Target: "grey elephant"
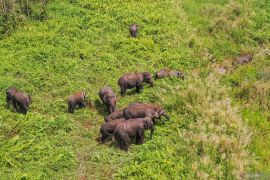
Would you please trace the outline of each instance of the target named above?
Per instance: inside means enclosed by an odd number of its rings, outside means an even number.
[[[67,102],[68,104],[68,112],[70,113],[74,113],[76,108],[77,107],[82,108],[86,107],[86,91],[82,91],[84,92],[78,92],[70,96],[69,97]]]
[[[19,113],[27,114],[28,109],[30,105],[32,102],[30,95],[27,94],[23,92],[19,91],[14,87],[13,87],[6,89],[6,98],[7,108],[11,107],[10,106],[11,101],[14,108],[15,108],[16,112],[21,112]]]
[[[170,70],[170,69],[165,68],[163,69],[162,69],[155,73],[155,79],[159,79],[167,77],[175,77],[184,79],[184,74],[182,72],[174,70]]]
[[[124,118],[123,113],[123,109],[118,109],[116,110],[106,117],[104,119],[105,122],[112,121],[113,120],[120,119]]]
[[[120,86],[121,91],[121,95],[124,95],[127,89],[129,89],[136,88],[136,92],[139,93],[142,88],[143,90],[143,82],[150,84],[150,86],[153,86],[153,80],[152,75],[148,72],[138,72],[136,73],[127,73],[120,77],[118,81],[118,85]]]
[[[104,125],[103,123],[100,129],[101,139],[101,143],[105,143],[108,138],[112,136],[113,136],[115,129],[117,126],[118,125],[124,121],[124,119],[115,119],[117,120],[105,122]]]
[[[144,118],[131,119],[124,121],[116,126],[114,134],[117,142],[120,147],[120,149],[127,151],[131,141],[130,139],[132,138],[136,138],[136,144],[143,144],[144,142],[144,133],[145,129],[149,129],[151,130],[150,134],[150,138],[152,139],[152,135],[154,131],[154,127],[151,118],[148,117]]]
[[[108,107],[109,113],[115,112],[114,111],[116,108],[117,99],[115,94],[112,88],[107,86],[104,86],[99,92],[99,96],[101,100],[103,103],[104,104]]]
[[[157,105],[151,104],[145,104],[139,103],[141,104],[133,104],[124,109],[124,110],[123,114],[126,119],[139,118],[141,118],[150,117],[155,124],[156,120],[156,119],[160,119],[163,115],[168,121],[170,119],[168,115],[166,113],[163,108]]]
[[[235,66],[247,64],[251,62],[253,58],[253,56],[249,54],[247,54],[239,57],[232,63],[234,67]]]

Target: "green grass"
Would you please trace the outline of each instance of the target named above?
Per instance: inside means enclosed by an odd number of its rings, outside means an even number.
[[[14,32],[0,41],[0,142],[0,177],[7,179],[73,179],[86,177],[90,179],[167,179],[195,179],[222,178],[236,179],[241,173],[270,172],[269,156],[270,140],[269,104],[270,100],[270,56],[269,52],[270,38],[270,7],[267,0],[229,1],[225,0],[219,1],[215,0],[199,1],[188,0],[132,1],[118,1],[78,0],[72,4],[67,1],[53,0],[48,5],[48,19],[43,22],[29,19]],[[127,153],[120,151],[114,142],[103,145],[98,144],[99,129],[107,112],[100,102],[97,92],[104,85],[111,85],[119,97],[118,108],[124,107],[129,103],[138,101],[161,104],[172,118],[170,122],[163,120],[157,124],[153,140],[149,140],[147,131],[145,144],[140,146],[132,145]],[[146,86],[141,94],[128,93],[125,97],[120,97],[117,80],[123,73],[135,71],[149,71],[153,73],[162,67],[167,67],[184,71],[187,75],[185,80],[167,79],[156,81],[153,88]],[[5,89],[13,85],[30,94],[33,101],[29,114],[23,116],[5,108]],[[92,107],[79,110],[74,114],[66,114],[66,100],[69,95],[78,90],[87,90]],[[243,53],[254,53],[254,60],[251,64],[235,69],[230,66],[233,59]],[[139,26],[139,38],[129,38],[128,26],[135,21]],[[213,72],[215,66],[224,66],[230,70],[223,77]],[[80,54],[84,55],[84,61],[79,58]]]

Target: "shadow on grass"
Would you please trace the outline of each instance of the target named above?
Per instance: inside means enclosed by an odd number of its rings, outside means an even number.
[[[96,109],[98,112],[98,113],[104,117],[108,116],[108,111],[106,105],[105,105],[98,99],[97,98],[94,102]]]

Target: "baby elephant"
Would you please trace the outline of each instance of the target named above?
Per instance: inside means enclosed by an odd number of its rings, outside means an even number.
[[[113,112],[108,116],[104,118],[105,123],[106,122],[117,119],[125,119],[124,115],[123,114],[124,109],[120,109],[116,110]],[[136,103],[131,103],[129,106],[137,104],[143,104],[140,102],[134,102]]]
[[[99,92],[99,96],[103,103],[104,104],[108,106],[109,112],[110,113],[114,112],[114,111],[116,107],[116,103],[117,101],[116,96],[111,87],[104,86]]]
[[[252,61],[253,57],[253,56],[248,54],[237,58],[233,63],[233,66],[235,66],[247,64]]]
[[[151,130],[150,135],[151,140],[154,129],[153,123],[151,119],[152,118],[147,117],[145,118],[140,118],[127,120],[119,124],[116,128],[114,134],[115,134],[115,138],[118,144],[122,150],[128,151],[128,149],[130,142],[130,138],[132,138],[136,137],[136,144],[143,144],[144,142],[144,131],[145,129],[149,129]]]
[[[174,76],[172,77],[182,78],[182,79],[184,78],[184,74],[182,72],[168,69],[162,69],[158,71],[155,75],[155,79],[160,79],[166,77],[170,77]]]
[[[165,117],[169,120],[170,119],[168,115],[165,113],[164,109],[157,105],[149,104],[144,104],[140,103],[142,104],[133,104],[124,109],[124,113],[123,111],[124,116],[126,119],[137,118],[141,118],[150,117],[152,120],[154,124],[155,122],[156,119],[160,119],[162,115],[163,116]]]
[[[137,37],[138,30],[138,26],[136,24],[132,24],[129,29],[131,37],[132,36],[133,37]]]
[[[68,112],[70,113],[74,113],[75,110],[78,105],[79,108],[83,108],[86,107],[86,91],[82,92],[78,92],[70,96],[69,95],[68,102]]]
[[[123,109],[120,109],[116,110],[113,112],[108,116],[104,118],[104,120],[105,122],[112,121],[112,120],[124,118],[123,113]]]
[[[150,84],[150,86],[153,86],[153,82],[152,75],[148,72],[143,72],[139,73],[127,73],[120,77],[118,81],[118,85],[120,86],[121,91],[121,95],[124,95],[127,89],[131,89],[135,87],[136,87],[136,92],[139,93],[142,88],[143,90],[143,82]]]
[[[31,102],[31,97],[27,94],[23,92],[18,91],[15,87],[12,87],[6,90],[6,98],[7,108],[11,107],[10,106],[10,102],[12,102],[14,109],[15,107],[16,112],[21,112],[19,113],[27,114],[28,109],[32,101]],[[19,105],[19,109],[18,107]]]
[[[118,125],[124,121],[124,119],[115,119],[117,120],[107,122],[102,125],[100,129],[101,139],[101,143],[105,143],[106,139],[113,135],[114,132],[116,127],[118,126],[116,125]]]

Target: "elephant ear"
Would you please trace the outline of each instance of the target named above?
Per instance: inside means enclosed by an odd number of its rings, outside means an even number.
[[[147,129],[145,128],[149,128],[150,125],[148,119],[147,119],[144,124],[144,128]]]
[[[154,125],[153,124],[153,123],[151,119],[152,118],[148,118],[147,120],[146,118],[145,124],[145,128],[149,128]]]

